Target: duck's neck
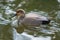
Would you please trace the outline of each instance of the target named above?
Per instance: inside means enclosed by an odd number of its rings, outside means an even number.
[[[24,18],[26,17],[24,16],[18,16],[18,27],[20,23],[21,24],[22,23]]]

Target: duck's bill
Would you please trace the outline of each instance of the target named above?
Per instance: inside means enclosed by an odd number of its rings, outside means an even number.
[[[18,14],[15,14],[11,17],[14,17]]]

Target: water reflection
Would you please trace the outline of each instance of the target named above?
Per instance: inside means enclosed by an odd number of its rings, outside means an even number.
[[[26,32],[21,33],[23,34],[18,34],[15,30],[14,32],[14,39],[17,40],[51,40],[51,37],[49,36],[42,37],[44,36],[35,37],[26,33]]]

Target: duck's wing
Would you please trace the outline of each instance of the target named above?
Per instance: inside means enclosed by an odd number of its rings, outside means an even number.
[[[24,19],[23,23],[28,26],[40,26],[41,23],[42,25],[42,21],[43,21],[47,20],[45,21],[49,20],[45,17],[37,14],[29,13],[31,14],[26,14],[25,18]]]
[[[34,17],[27,17],[29,18],[25,18],[23,22],[25,25],[30,26],[40,26],[40,22],[41,23],[39,19],[40,18]]]

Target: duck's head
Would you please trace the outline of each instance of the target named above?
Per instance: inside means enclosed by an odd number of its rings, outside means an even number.
[[[22,9],[18,9],[17,11],[16,9],[16,13],[17,14],[13,15],[21,18],[24,18],[25,16],[25,11]]]

